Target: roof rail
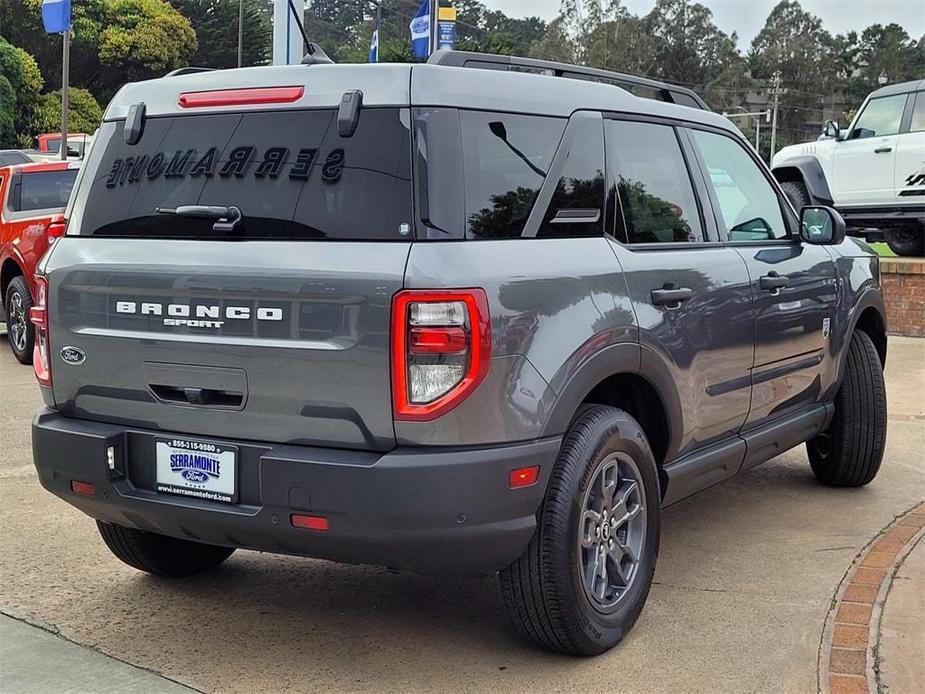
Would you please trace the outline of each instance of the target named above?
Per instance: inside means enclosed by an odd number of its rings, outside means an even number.
[[[203,67],[196,67],[190,66],[176,69],[168,73],[163,77],[172,77],[217,70],[219,68]]]
[[[529,72],[573,79],[598,82],[623,88],[637,96],[707,110],[711,110],[704,100],[691,89],[647,78],[604,70],[550,61],[512,56],[448,50],[441,50],[434,53],[427,62],[432,64],[445,66]]]

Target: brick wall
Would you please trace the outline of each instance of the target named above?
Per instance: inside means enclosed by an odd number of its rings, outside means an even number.
[[[883,258],[880,263],[882,287],[886,306],[888,331],[893,334],[917,337],[925,337],[925,258]]]

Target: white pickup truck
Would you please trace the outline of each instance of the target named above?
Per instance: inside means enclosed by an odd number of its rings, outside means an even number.
[[[925,255],[925,79],[882,87],[870,94],[847,129],[842,131],[835,121],[827,121],[822,135],[817,141],[785,147],[772,158],[772,171],[797,208],[815,203],[836,206],[854,232],[862,235],[872,227],[883,233],[891,249],[899,255]]]

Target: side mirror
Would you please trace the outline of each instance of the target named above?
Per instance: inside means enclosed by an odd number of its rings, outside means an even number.
[[[823,134],[826,138],[830,138],[839,139],[840,135],[840,126],[836,121],[832,120],[827,120],[824,125]]]
[[[846,225],[842,215],[832,208],[825,206],[809,206],[802,208],[800,216],[801,230],[801,238],[804,242],[816,245],[836,245],[841,243],[846,235]]]

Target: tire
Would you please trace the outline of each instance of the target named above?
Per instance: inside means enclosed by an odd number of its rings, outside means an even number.
[[[29,312],[33,305],[33,298],[23,277],[18,275],[10,282],[5,295],[5,309],[7,320],[8,341],[12,352],[18,361],[23,364],[32,364],[34,341],[34,327],[29,318]]]
[[[874,479],[880,467],[884,451],[887,425],[887,403],[881,363],[873,343],[866,333],[858,330],[851,336],[843,380],[835,399],[835,412],[829,429],[807,443],[807,452],[813,472],[819,481],[828,486],[841,487],[856,487],[866,485]]]
[[[920,256],[925,255],[925,227],[921,224],[915,224],[899,228],[885,230],[885,237],[889,247],[897,256]]]
[[[566,435],[537,518],[537,530],[523,555],[499,573],[504,600],[517,629],[526,637],[547,650],[574,655],[588,656],[602,653],[619,643],[637,620],[648,595],[658,555],[660,535],[660,495],[658,469],[642,428],[629,414],[616,408],[596,405],[582,409]],[[598,520],[604,520],[604,481],[608,479],[616,481],[612,498],[623,496],[622,507],[615,502],[611,509],[622,508],[625,524],[612,521],[607,532],[585,509],[598,509]],[[606,577],[588,570],[601,548],[595,543],[607,543],[605,561]],[[620,544],[635,548],[637,563],[621,551]],[[623,581],[615,569],[617,560],[628,577]],[[603,598],[592,597],[591,590],[602,593]],[[636,482],[636,492],[631,490],[630,480]],[[611,587],[610,581],[624,586]]]
[[[785,181],[780,184],[782,189],[795,207],[798,217],[802,208],[811,205],[812,201],[804,184],[798,181]]]
[[[102,538],[113,554],[124,563],[141,571],[163,578],[181,578],[195,575],[219,565],[234,552],[234,548],[208,545],[125,527],[97,520],[97,527]]]

